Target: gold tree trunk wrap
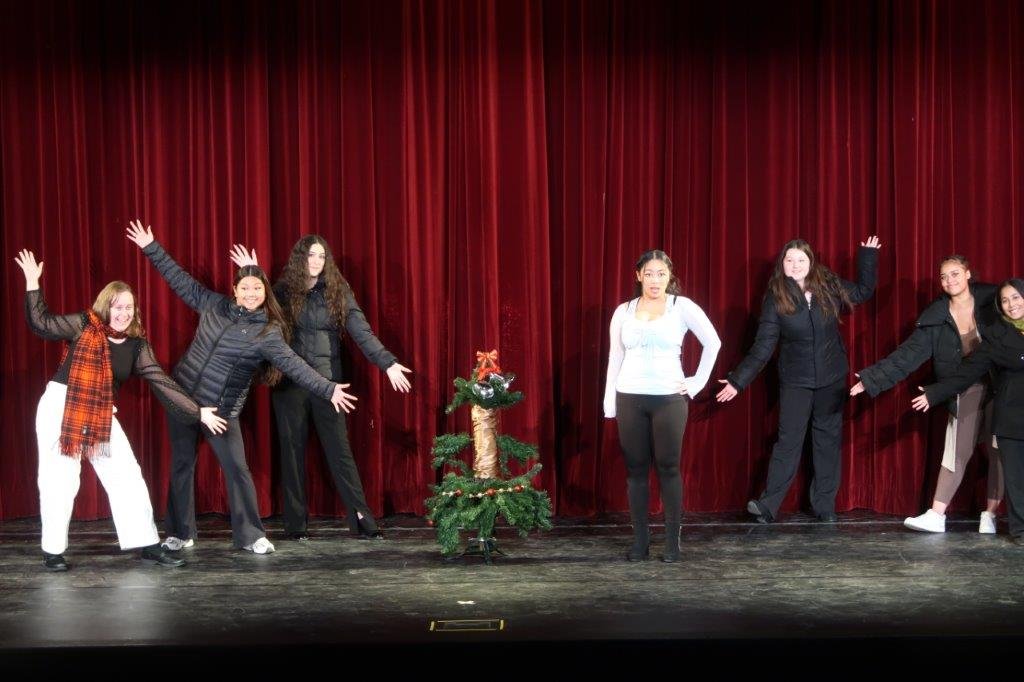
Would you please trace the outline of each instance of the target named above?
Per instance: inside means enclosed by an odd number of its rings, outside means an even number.
[[[474,477],[482,479],[491,478],[497,478],[499,474],[498,456],[496,439],[497,427],[497,409],[487,409],[474,405],[471,411],[473,427],[473,438],[475,454],[473,465]]]

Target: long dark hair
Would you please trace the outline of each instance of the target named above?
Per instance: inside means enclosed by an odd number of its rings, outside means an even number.
[[[768,291],[772,295],[778,312],[785,315],[793,314],[797,310],[791,288],[784,270],[784,260],[787,252],[791,249],[799,250],[807,256],[810,262],[808,274],[805,280],[805,287],[818,301],[824,317],[837,317],[843,308],[852,309],[852,303],[839,278],[835,273],[818,261],[809,243],[801,239],[794,239],[784,245],[777,259],[773,273],[768,284]]]
[[[277,327],[288,344],[291,338],[291,330],[286,322],[282,309],[275,296],[266,273],[258,265],[247,265],[238,269],[234,278],[232,286],[232,293],[244,277],[254,277],[260,280],[265,289],[265,300],[262,306],[267,315],[268,321],[256,338],[264,335],[270,331],[272,327]],[[283,376],[280,370],[267,363],[262,363],[258,379],[270,386],[275,386],[280,382]]]
[[[635,273],[641,273],[645,265],[652,260],[658,260],[664,262],[669,269],[670,277],[668,285],[666,287],[666,293],[678,295],[682,292],[679,281],[674,272],[674,268],[671,258],[663,251],[658,249],[654,249],[645,252],[640,256],[636,264],[635,269]],[[638,280],[634,282],[634,297],[638,297],[642,295],[643,289],[643,284]]]
[[[290,326],[294,326],[305,305],[309,273],[308,268],[308,259],[310,248],[316,243],[325,249],[325,264],[318,278],[325,284],[325,298],[329,314],[339,328],[343,328],[347,312],[346,301],[351,291],[351,287],[335,264],[331,249],[323,238],[317,235],[306,235],[297,241],[278,280],[278,284],[283,290],[283,309],[286,323]]]

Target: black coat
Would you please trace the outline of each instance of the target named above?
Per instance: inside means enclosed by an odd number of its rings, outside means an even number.
[[[329,313],[325,296],[325,283],[321,280],[305,293],[306,302],[292,330],[292,349],[321,375],[334,381],[342,381],[344,377],[342,364],[341,343],[342,331]],[[369,360],[384,371],[397,360],[374,335],[364,314],[349,289],[346,302],[345,329]],[[282,307],[290,306],[286,288],[279,283],[275,287],[275,293]]]
[[[930,405],[935,405],[952,397],[966,389],[991,370],[996,370],[993,384],[994,404],[992,430],[995,435],[1024,441],[1024,335],[1000,318],[997,322],[981,330],[982,342],[974,352],[964,360],[955,372],[941,381],[925,387],[925,394]]]
[[[736,368],[726,376],[730,382],[738,391],[746,388],[771,358],[775,348],[779,345],[778,369],[781,385],[814,389],[830,385],[844,378],[849,370],[847,355],[839,330],[839,320],[835,317],[825,317],[818,301],[812,300],[810,307],[795,281],[787,279],[796,308],[795,312],[784,316],[777,311],[774,298],[770,292],[765,296],[756,337],[752,348]],[[856,283],[840,280],[851,301],[856,304],[869,300],[873,294],[877,278],[878,249],[861,247],[857,255],[858,279]]]
[[[873,397],[891,388],[918,368],[928,359],[932,359],[936,378],[941,381],[950,376],[959,368],[963,359],[960,333],[949,309],[949,297],[944,295],[932,302],[918,318],[915,329],[911,336],[885,358],[859,372],[859,376],[868,394]],[[993,303],[997,288],[994,284],[972,284],[970,289],[975,301],[975,319],[980,331],[993,325],[999,318]],[[955,398],[947,403],[947,408],[955,413]]]
[[[154,241],[142,250],[175,292],[185,303],[200,313],[200,320],[192,343],[174,370],[174,377],[201,406],[218,406],[218,415],[224,418],[236,418],[243,408],[252,379],[264,361],[269,362],[302,387],[325,399],[331,399],[335,385],[317,373],[286,344],[279,328],[269,323],[264,309],[250,312],[222,294],[209,290],[189,275]]]

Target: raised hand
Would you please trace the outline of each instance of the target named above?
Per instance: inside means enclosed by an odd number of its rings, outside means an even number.
[[[15,259],[16,264],[22,269],[25,277],[27,291],[33,291],[39,288],[39,281],[42,275],[43,269],[43,262],[36,262],[34,253],[24,248]]]
[[[154,235],[151,226],[143,227],[141,220],[130,221],[130,225],[127,231],[127,238],[143,249],[154,241]]]
[[[407,377],[404,376],[404,373],[411,373],[412,370],[395,362],[385,371],[391,383],[393,389],[407,394],[411,389],[411,385]]]
[[[721,383],[726,385],[717,393],[716,398],[717,402],[727,402],[738,396],[738,390],[727,380],[717,380]]]
[[[872,234],[865,242],[860,243],[861,246],[870,248],[879,249],[881,248],[881,244],[878,237]]]
[[[930,407],[926,394],[923,393],[923,388],[918,385],[918,390],[922,390],[922,394],[916,397],[912,401],[912,406],[914,410],[926,412]]]
[[[347,413],[355,409],[355,405],[353,401],[357,401],[359,399],[351,394],[346,393],[344,389],[349,387],[351,383],[336,384],[331,400],[337,412],[343,410]]]
[[[218,408],[214,407],[202,407],[200,410],[200,420],[215,435],[227,431],[227,421],[215,414]]]
[[[258,266],[258,260],[255,250],[248,251],[244,245],[239,244],[235,244],[229,253],[231,261],[240,268],[250,265]]]

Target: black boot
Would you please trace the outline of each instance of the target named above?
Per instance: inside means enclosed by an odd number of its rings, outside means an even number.
[[[649,549],[650,541],[648,511],[649,503],[649,491],[647,479],[645,476],[642,480],[627,479],[627,491],[634,539],[633,544],[627,555],[627,560],[634,562],[649,559]]]
[[[650,541],[649,528],[646,518],[641,523],[635,522],[633,523],[634,538],[633,543],[627,555],[627,560],[631,562],[643,561],[649,559],[649,551]]]
[[[671,523],[667,522],[665,526],[665,546],[662,561],[668,563],[674,563],[680,561],[680,523]]]

